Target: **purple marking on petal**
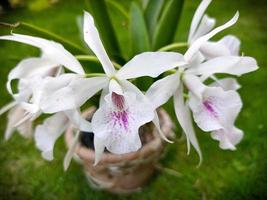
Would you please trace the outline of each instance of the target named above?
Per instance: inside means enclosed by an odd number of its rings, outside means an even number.
[[[121,111],[112,111],[110,114],[111,117],[113,121],[113,126],[114,126],[118,125],[122,127],[126,130],[128,130],[129,124],[129,112],[128,110],[125,110]]]
[[[205,100],[203,103],[204,106],[206,110],[210,113],[215,117],[219,116],[218,115],[214,108],[214,106],[211,100]]]
[[[123,110],[124,108],[124,106],[125,100],[123,95],[120,95],[114,92],[112,92],[112,101],[119,110]]]

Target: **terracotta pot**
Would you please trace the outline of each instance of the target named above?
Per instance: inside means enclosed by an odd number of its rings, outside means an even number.
[[[160,137],[155,127],[150,123],[140,128],[139,133],[142,129],[142,134],[141,138],[143,145],[139,151],[120,155],[113,154],[106,152],[103,156],[100,162],[97,166],[93,166],[94,160],[94,150],[85,147],[80,144],[79,143],[76,149],[76,155],[83,165],[86,176],[91,186],[95,188],[102,189],[115,193],[129,193],[137,191],[148,181],[155,171],[155,168],[164,150],[165,142]],[[158,113],[162,130],[165,135],[169,138],[173,138],[172,126],[172,122],[168,114],[163,109],[159,109]],[[74,133],[75,131],[73,127],[69,127],[65,135],[65,140],[68,147],[70,147],[74,138]],[[91,107],[82,114],[87,118],[90,119],[95,111],[95,108]]]

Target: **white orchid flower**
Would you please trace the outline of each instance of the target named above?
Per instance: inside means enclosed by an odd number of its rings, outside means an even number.
[[[65,112],[68,110],[77,110],[89,99],[101,90],[100,106],[93,117],[92,121],[92,125],[88,122],[79,124],[79,129],[89,132],[94,132],[95,136],[94,138],[96,156],[95,163],[99,162],[105,147],[110,151],[114,153],[121,154],[138,150],[141,146],[141,142],[138,134],[138,130],[140,126],[153,120],[158,128],[160,128],[155,110],[140,90],[127,80],[143,76],[156,77],[166,71],[181,65],[185,64],[183,56],[179,53],[161,52],[148,52],[140,54],[136,56],[122,67],[120,70],[116,71],[104,48],[92,17],[89,13],[85,12],[84,17],[84,37],[85,41],[98,58],[104,70],[105,74],[99,77],[88,78],[74,74],[65,74],[55,77],[46,77],[37,87],[37,91],[41,91],[40,95],[36,92],[36,104],[41,111],[45,113]],[[50,141],[38,146],[44,152],[43,155],[49,159],[52,159],[53,145],[60,134],[53,137]],[[70,148],[65,158],[64,167],[66,170],[72,156],[79,137],[77,136],[72,148]],[[42,135],[37,132],[45,132],[50,135],[47,127],[49,123],[44,123],[41,127],[37,129],[36,137]],[[62,126],[54,128],[62,131]],[[87,127],[87,131],[82,127]],[[162,132],[160,130],[161,135],[164,136]]]
[[[200,50],[200,51],[205,58],[205,59],[209,59],[214,58],[220,56],[237,56],[239,55],[240,45],[240,40],[236,37],[232,35],[229,35],[225,36],[220,40],[216,42],[211,41],[207,41],[201,45]],[[208,33],[214,28],[216,21],[214,18],[210,18],[209,16],[205,14],[205,12],[212,0],[202,0],[195,13],[192,20],[189,33],[188,40],[188,44],[190,45],[194,43],[198,38]]]
[[[35,134],[35,139],[37,147],[42,151],[42,156],[47,160],[53,160],[53,148],[56,141],[62,134],[65,130],[68,125],[72,124],[81,131],[89,132],[93,131],[92,130],[91,124],[81,116],[78,105],[83,104],[85,100],[84,99],[85,96],[90,97],[96,93],[105,85],[105,81],[97,77],[95,78],[84,78],[80,75],[69,73],[63,74],[56,77],[47,77],[43,79],[41,86],[36,89],[36,91],[41,91],[40,98],[32,98],[35,100],[34,105],[38,105],[40,110],[45,113],[57,113],[52,116],[46,119],[43,124],[36,127]],[[38,96],[37,92],[33,93]],[[66,155],[66,159],[70,159]]]
[[[100,159],[105,147],[111,152],[118,154],[121,154],[136,151],[141,147],[141,142],[138,133],[139,126],[158,118],[155,110],[140,90],[126,79],[130,79],[145,76],[155,77],[168,70],[184,64],[184,60],[182,55],[177,53],[157,52],[148,52],[140,54],[136,56],[122,67],[120,70],[116,71],[112,63],[108,57],[99,36],[99,34],[94,24],[93,18],[90,14],[85,12],[84,17],[84,38],[87,44],[99,59],[108,78],[108,86],[104,88],[101,95],[100,106],[92,118],[92,126],[94,134],[94,140],[96,156],[95,161],[96,165]],[[159,123],[155,125],[159,128]]]
[[[0,37],[1,40],[8,40],[15,41],[31,45],[40,48],[42,52],[42,56],[35,58],[28,58],[23,60],[9,73],[8,78],[7,86],[8,92],[12,95],[15,100],[15,104],[19,104],[29,113],[19,122],[22,123],[29,119],[34,119],[39,116],[40,112],[39,106],[34,103],[39,101],[42,92],[40,89],[44,77],[54,75],[60,72],[61,66],[65,66],[70,70],[75,72],[79,74],[84,74],[84,70],[78,61],[61,45],[55,42],[47,40],[41,38],[18,34],[11,34],[13,35],[1,36]],[[19,93],[14,94],[11,87],[11,82],[16,79],[20,80],[19,81],[18,88]],[[2,109],[2,112],[7,111],[10,107],[7,106]]]
[[[36,37],[17,34],[14,34],[9,36],[1,36],[0,39],[7,40],[11,40],[28,44],[35,46],[41,49],[42,53],[41,57],[23,59],[10,73],[9,72],[7,86],[8,92],[13,96],[14,101],[1,109],[0,115],[10,109],[11,109],[8,119],[9,119],[5,137],[6,139],[10,138],[13,131],[17,128],[21,134],[25,135],[26,131],[30,133],[30,128],[33,120],[38,117],[41,113],[51,113],[46,110],[48,106],[43,100],[47,100],[48,105],[50,103],[47,99],[47,95],[58,95],[58,93],[54,93],[58,88],[62,88],[69,84],[71,85],[79,83],[83,86],[83,84],[89,84],[90,87],[94,87],[95,85],[90,86],[91,82],[79,82],[84,75],[84,71],[82,67],[75,57],[66,50],[65,50],[63,46],[55,42]],[[42,151],[42,156],[48,160],[53,160],[53,147],[56,140],[63,132],[68,124],[73,123],[79,130],[86,131],[91,131],[91,124],[82,118],[78,109],[73,109],[58,113],[45,120],[44,125],[38,125],[35,131],[35,139],[37,147]],[[18,93],[14,94],[11,88],[11,82],[16,79],[19,79],[18,86]],[[62,74],[63,69],[62,65],[68,69],[78,74]],[[58,105],[65,102],[58,99]],[[68,96],[63,97],[68,99]]]
[[[211,137],[215,140],[219,141],[219,146],[220,148],[225,150],[227,149],[231,150],[235,150],[236,149],[235,145],[236,145],[242,140],[243,136],[243,131],[239,129],[234,126],[233,126],[229,129],[221,129],[214,131],[211,133]]]
[[[19,85],[19,91],[18,93],[13,95],[13,96],[15,100],[2,108],[0,112],[0,114],[2,114],[7,111],[10,110],[8,114],[8,120],[7,127],[5,133],[5,139],[7,140],[11,137],[15,130],[19,130],[18,131],[22,136],[26,138],[30,138],[32,135],[32,122],[34,118],[38,117],[39,113],[34,115],[31,115],[31,120],[28,116],[28,111],[23,108],[25,108],[25,104],[33,93],[30,89],[29,85],[30,85],[31,81],[29,80],[34,79],[31,75],[19,80],[18,87]],[[40,70],[40,74],[35,74],[38,75],[51,75],[55,72],[50,71],[49,73],[43,73]],[[10,74],[12,74],[13,70],[12,70]],[[36,70],[31,70],[34,71]]]
[[[236,149],[235,145],[236,145],[240,142],[243,137],[243,131],[235,127],[234,124],[229,124],[227,127],[217,130],[212,131],[211,133],[211,137],[221,143],[219,145],[221,149],[227,149],[234,150]],[[214,87],[220,87],[224,90],[226,91],[230,91],[233,90],[233,91],[237,90],[241,87],[234,78],[224,78],[222,79],[216,80],[215,82],[209,85],[209,86]]]
[[[101,95],[100,106],[92,118],[92,126],[94,134],[95,153],[95,164],[97,164],[100,160],[105,147],[111,152],[119,154],[127,153],[138,150],[141,146],[141,142],[138,134],[138,130],[140,126],[158,117],[155,114],[155,110],[140,90],[126,79],[130,79],[145,76],[155,77],[168,70],[184,64],[183,56],[177,53],[155,52],[148,52],[140,54],[136,56],[122,67],[120,70],[116,71],[106,52],[100,39],[99,34],[94,24],[93,18],[89,13],[85,12],[84,17],[84,39],[88,45],[98,58],[102,65],[108,79],[108,86],[104,87]]]
[[[8,123],[5,136],[5,139],[9,139],[14,131],[16,130],[16,126],[20,134],[26,137],[31,137],[31,120],[27,117],[27,111],[24,110],[21,104],[23,102],[28,102],[33,92],[30,89],[29,84],[32,83],[31,78],[38,76],[43,77],[47,76],[51,76],[60,72],[60,67],[56,64],[42,55],[41,57],[32,58],[28,58],[21,61],[16,67],[12,69],[8,76],[7,88],[9,93],[14,97],[14,101],[3,107],[0,111],[0,115],[4,113],[9,110],[8,119]],[[11,82],[16,79],[18,79],[18,93],[14,94],[11,88]]]
[[[17,129],[21,136],[22,136],[25,138],[30,138],[32,135],[32,122],[29,120],[26,121],[18,126],[15,126],[19,120],[20,121],[23,118],[25,114],[25,110],[21,107],[18,105],[16,106],[15,106],[11,109],[10,110],[8,114],[8,120],[7,125],[4,136],[6,141],[7,140],[10,139],[10,138]]]
[[[46,119],[42,125],[38,125],[36,128],[34,136],[35,138],[37,148],[42,151],[42,157],[47,160],[53,160],[53,151],[54,145],[56,141],[61,135],[65,130],[68,125],[69,125],[68,120],[66,116],[63,112],[59,112],[50,117]]]
[[[193,127],[190,110],[196,101],[199,105],[204,105],[202,99],[208,98],[209,90],[208,88],[206,93],[198,93],[197,99],[194,100],[191,94],[189,97],[192,106],[187,102],[184,101],[184,86],[189,90],[190,94],[192,93],[196,94],[195,90],[202,86],[203,89],[204,87],[200,80],[197,84],[194,84],[200,75],[202,82],[215,74],[221,73],[225,73],[238,76],[255,70],[258,68],[255,59],[250,57],[228,56],[222,56],[203,62],[204,60],[199,57],[199,52],[202,44],[208,41],[213,36],[224,29],[234,24],[238,18],[238,12],[232,19],[225,24],[216,28],[213,30],[195,40],[185,54],[183,58],[187,61],[187,65],[180,67],[174,74],[167,76],[153,84],[149,89],[146,94],[147,97],[154,106],[155,109],[167,102],[170,97],[174,96],[174,105],[176,116],[187,138],[188,154],[190,150],[190,142],[193,146],[199,155],[201,163],[202,156]],[[215,131],[215,129],[208,129],[204,126],[200,126],[205,131]],[[236,80],[223,80],[222,84],[229,81],[237,84]],[[221,130],[225,130],[226,127],[220,126],[217,122],[217,128],[221,128]],[[204,121],[207,119],[202,119],[203,116],[199,116],[198,121]],[[195,111],[194,119],[196,120],[197,109],[194,106]],[[235,117],[232,117],[231,124],[233,124]],[[237,85],[228,84],[232,87],[237,87]],[[221,96],[225,95],[224,91],[221,91]],[[209,104],[204,102],[208,108]],[[217,133],[220,129],[216,129]],[[221,116],[224,117],[224,112]],[[191,102],[195,100],[194,103]]]
[[[189,106],[193,112],[194,120],[201,129],[206,132],[211,131],[227,128],[232,125],[240,111],[242,106],[242,102],[239,95],[236,91],[232,90],[225,91],[220,87],[210,87],[206,86],[202,83],[198,77],[190,75],[184,75],[184,82],[190,92],[189,95]]]

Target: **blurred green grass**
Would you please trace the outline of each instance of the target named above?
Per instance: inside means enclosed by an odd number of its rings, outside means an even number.
[[[238,78],[243,87],[240,92],[244,103],[244,107],[236,124],[245,131],[245,137],[234,152],[228,151],[223,151],[218,148],[218,143],[210,138],[209,134],[198,131],[198,137],[203,152],[204,162],[200,168],[195,168],[198,161],[196,153],[192,151],[190,156],[186,156],[186,147],[185,142],[181,143],[177,142],[168,146],[168,153],[162,161],[163,166],[179,171],[183,177],[175,177],[163,172],[158,172],[149,184],[140,192],[127,197],[118,197],[105,192],[95,191],[89,188],[80,166],[73,161],[67,173],[63,171],[62,162],[66,149],[64,144],[63,137],[56,143],[55,152],[55,160],[51,163],[43,160],[35,147],[34,142],[25,140],[16,133],[7,143],[2,139],[6,124],[6,117],[1,115],[0,133],[0,199],[66,199],[147,199],[210,199],[267,199],[267,109],[266,105],[267,101],[267,18],[266,14],[267,6],[264,0],[257,1],[249,0],[236,1],[226,0],[218,0],[213,2],[208,11],[209,15],[217,18],[220,24],[231,18],[237,9],[241,15],[237,24],[222,34],[231,33],[237,35],[242,41],[242,50],[245,54],[257,58],[260,68],[257,72]],[[83,46],[76,22],[76,17],[82,14],[85,7],[82,1],[78,3],[74,0],[62,1],[43,10],[33,7],[34,11],[25,8],[21,8],[0,17],[0,21],[10,22],[21,21],[29,22],[53,31]],[[0,57],[1,61],[0,76],[0,88],[1,94],[0,107],[11,100],[5,88],[6,77],[9,71],[19,59],[39,54],[37,49],[17,43],[0,41]],[[193,1],[187,0],[178,32],[176,36],[176,41],[185,41],[192,16],[199,1]],[[117,11],[109,7],[119,40],[122,52],[126,55],[129,48],[127,42],[127,23],[124,18],[118,15]],[[125,1],[120,0],[127,9],[130,0]],[[0,35],[8,33],[5,29],[0,29]],[[221,38],[221,34],[214,39]],[[168,110],[173,114],[167,105]],[[180,135],[178,130],[176,135]]]

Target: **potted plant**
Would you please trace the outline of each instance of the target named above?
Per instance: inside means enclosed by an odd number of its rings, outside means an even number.
[[[191,115],[199,128],[206,132],[211,132],[211,137],[219,142],[220,148],[233,150],[243,137],[243,132],[233,125],[242,106],[242,101],[237,91],[240,86],[234,78],[217,78],[216,74],[228,74],[238,76],[257,70],[257,62],[253,57],[239,56],[240,41],[234,36],[228,35],[216,42],[210,40],[214,35],[235,24],[239,16],[238,11],[232,19],[215,29],[215,20],[205,15],[205,11],[211,1],[203,0],[197,9],[191,24],[187,43],[168,44],[173,38],[175,27],[165,27],[171,21],[176,23],[178,19],[170,20],[176,12],[176,6],[181,10],[182,4],[180,0],[168,1],[165,6],[158,4],[160,1],[150,1],[147,5],[147,11],[145,15],[158,13],[155,21],[146,22],[141,9],[135,2],[131,7],[132,48],[134,56],[126,61],[122,61],[123,56],[113,52],[119,52],[116,42],[116,37],[109,22],[108,14],[103,11],[106,21],[101,20],[105,25],[100,34],[90,13],[84,11],[83,26],[84,41],[95,55],[74,55],[63,47],[58,41],[71,49],[84,52],[84,49],[53,34],[25,23],[14,24],[12,28],[24,27],[52,37],[55,41],[27,35],[15,34],[0,36],[0,40],[10,40],[28,44],[41,49],[41,56],[23,59],[9,74],[7,84],[8,91],[15,100],[1,109],[0,114],[9,110],[7,129],[5,135],[7,140],[16,129],[27,137],[31,131],[32,122],[43,114],[47,114],[42,124],[35,125],[34,137],[37,147],[42,153],[42,157],[47,160],[53,160],[53,147],[57,139],[66,131],[65,137],[68,148],[64,161],[64,169],[67,170],[73,155],[83,163],[86,175],[92,185],[117,193],[127,193],[135,191],[150,178],[163,151],[165,142],[172,143],[172,123],[166,111],[160,108],[173,96],[174,108],[177,119],[185,134],[189,153],[191,144],[199,155],[199,165],[202,160],[202,154],[193,127]],[[94,72],[88,73],[78,60],[92,60],[100,63],[104,73]],[[98,13],[100,7],[105,11],[106,7],[103,1],[91,1],[91,13]],[[97,100],[96,107],[91,106],[82,113],[80,108],[94,96]],[[146,83],[152,81],[147,90],[143,91],[140,78],[146,76]],[[188,47],[185,53],[174,52],[173,48]],[[13,80],[18,80],[16,93],[13,84]],[[112,55],[114,61],[109,58],[108,53]],[[106,27],[112,32],[103,31]],[[95,14],[97,20],[100,16]],[[103,46],[101,38],[105,41]],[[104,46],[109,46],[106,51]]]

